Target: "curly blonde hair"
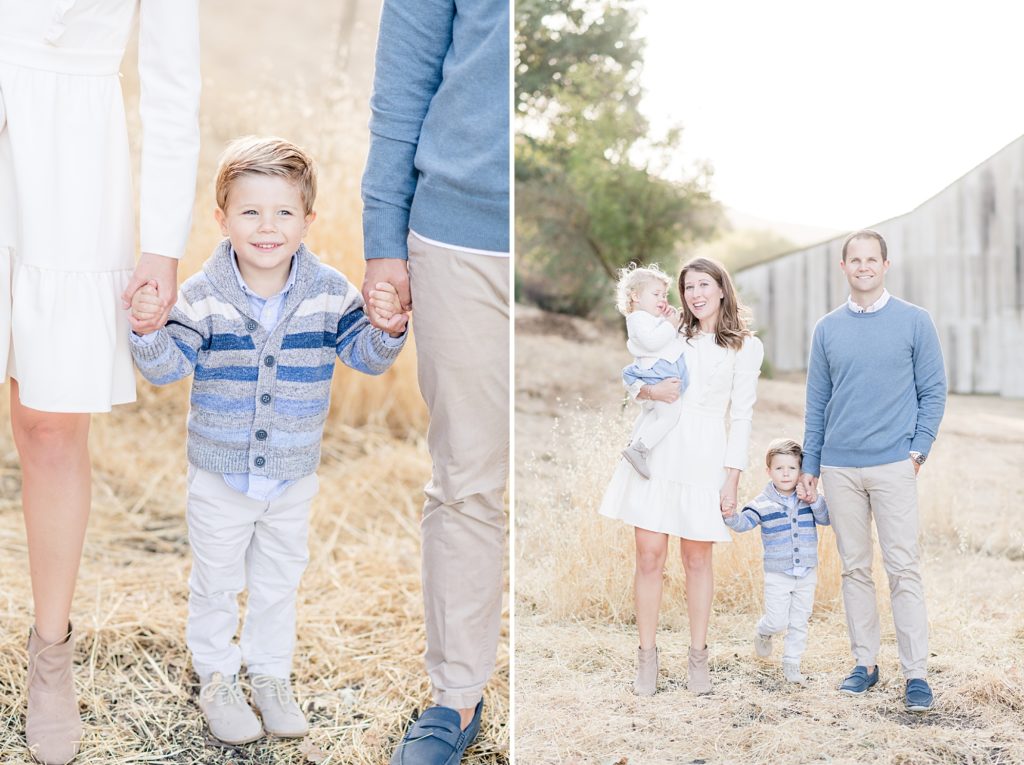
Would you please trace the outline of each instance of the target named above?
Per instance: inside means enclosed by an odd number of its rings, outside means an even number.
[[[618,270],[618,281],[616,287],[616,309],[626,317],[632,312],[633,297],[639,290],[642,285],[652,282],[657,282],[668,288],[671,283],[671,277],[662,270],[658,264],[652,264],[645,266],[639,266],[635,263],[631,263],[626,267]]]

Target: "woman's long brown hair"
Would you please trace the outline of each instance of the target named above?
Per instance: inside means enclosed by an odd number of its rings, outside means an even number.
[[[700,332],[699,321],[693,314],[686,303],[684,282],[687,272],[696,271],[708,275],[717,283],[724,293],[717,320],[715,335],[715,343],[722,347],[740,350],[745,339],[753,334],[748,326],[749,310],[740,303],[730,275],[723,265],[710,258],[699,257],[690,260],[683,267],[680,273],[678,283],[679,294],[682,302],[681,308],[683,319],[679,329],[687,338],[691,338]]]

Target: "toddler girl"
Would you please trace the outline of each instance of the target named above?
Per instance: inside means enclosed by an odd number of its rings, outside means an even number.
[[[680,383],[680,398],[673,403],[643,401],[644,413],[628,445],[621,454],[641,476],[649,479],[648,454],[677,423],[680,415],[681,397],[688,383],[688,373],[683,355],[684,345],[678,333],[679,313],[666,302],[670,279],[657,265],[638,267],[632,265],[619,271],[616,306],[626,318],[627,332],[627,348],[635,358],[634,362],[623,369],[623,379],[627,387],[636,383],[654,384],[669,378],[677,378]]]

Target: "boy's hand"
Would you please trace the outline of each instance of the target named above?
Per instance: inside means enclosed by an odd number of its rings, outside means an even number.
[[[408,321],[408,315],[403,309],[398,292],[395,286],[388,282],[378,282],[373,289],[368,292],[368,316],[370,323],[395,337],[399,336],[405,331]]]
[[[798,496],[801,489],[804,493],[803,502],[813,503],[817,498],[817,489],[818,477],[805,473],[801,473],[798,480]]]
[[[144,334],[152,332],[164,325],[168,316],[176,301],[177,293],[177,276],[178,260],[170,257],[143,252],[125,290],[122,295],[122,304],[125,309],[130,307],[135,294],[145,283],[153,284],[161,300],[161,316],[136,330],[136,334]]]
[[[151,280],[139,287],[132,296],[131,303],[130,323],[133,331],[139,335],[149,334],[163,327],[166,322],[166,317],[163,310],[163,304],[158,295],[157,283]]]
[[[361,292],[365,303],[369,305],[371,292],[375,291],[381,282],[387,282],[395,287],[398,293],[401,304],[401,310],[408,312],[412,310],[412,299],[411,295],[407,261],[396,258],[377,258],[367,260]],[[367,315],[373,325],[387,332],[387,327],[374,323],[375,316],[371,313]]]

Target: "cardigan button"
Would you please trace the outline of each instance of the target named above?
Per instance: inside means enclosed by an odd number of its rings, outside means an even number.
[[[265,366],[269,367],[273,367],[275,363],[275,359],[273,355],[267,355],[264,360]]]
[[[271,401],[271,396],[269,393],[265,393],[260,396],[261,403],[265,404],[269,404]]]
[[[254,465],[257,467],[263,467],[266,463],[266,459],[262,456],[257,456],[254,460]]]
[[[251,319],[246,322],[246,329],[251,332],[255,332],[259,327],[259,323]]]
[[[798,557],[796,560],[795,558],[795,563],[798,564],[800,563],[800,559]]]
[[[256,439],[261,441],[267,439],[268,435],[266,431],[262,429],[258,429],[255,434]]]

